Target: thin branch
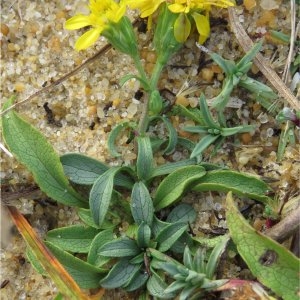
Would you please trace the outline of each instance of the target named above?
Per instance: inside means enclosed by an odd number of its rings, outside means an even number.
[[[294,96],[277,74],[269,65],[264,58],[259,52],[253,60],[259,69],[278,92],[290,105],[294,109],[297,111],[300,110],[300,104],[296,97]],[[254,46],[252,41],[240,23],[235,8],[228,8],[230,24],[233,31],[239,43],[245,52],[248,52]]]
[[[291,0],[291,27],[290,44],[289,53],[287,59],[282,77],[282,80],[286,83],[288,82],[290,67],[292,61],[294,50],[295,40],[296,34],[295,36],[296,20],[296,15],[295,0]]]

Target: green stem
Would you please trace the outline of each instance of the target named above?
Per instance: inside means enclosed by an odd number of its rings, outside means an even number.
[[[154,91],[157,87],[157,84],[162,71],[164,65],[160,63],[160,62],[159,58],[156,62],[150,81],[148,94],[145,98],[143,105],[143,108],[141,116],[138,127],[138,131],[140,135],[143,135],[146,131],[148,126],[149,118],[149,96],[153,90]],[[134,59],[135,64],[142,79],[143,78],[147,82],[149,81],[146,74],[145,73],[139,58],[135,58],[137,59]]]

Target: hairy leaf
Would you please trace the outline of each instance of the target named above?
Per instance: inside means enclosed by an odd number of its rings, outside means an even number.
[[[130,239],[126,237],[122,238],[119,238],[104,244],[99,250],[98,253],[99,255],[109,257],[123,257],[134,256],[140,253],[140,250],[135,240]]]
[[[87,203],[70,185],[65,175],[64,174],[62,165],[57,154],[54,150],[52,146],[44,136],[35,128],[23,119],[14,111],[10,109],[2,118],[3,137],[10,150],[21,163],[25,165],[28,170],[32,173],[34,178],[40,189],[53,199],[63,204],[71,206],[87,207]],[[12,105],[13,101],[13,97],[4,104],[3,109],[5,109]]]
[[[217,170],[215,171],[209,171],[200,179],[198,184],[192,190],[199,191],[217,191],[226,192],[231,191],[236,194],[240,196],[247,197],[266,203],[270,198],[264,194],[271,190],[266,183],[259,179],[251,175],[234,171],[226,170]]]
[[[114,182],[114,178],[116,174],[122,168],[118,167],[113,167],[108,170],[96,180],[90,192],[90,196],[89,201],[90,205],[91,213],[96,224],[101,227],[107,213],[108,209],[111,199],[113,190]]]
[[[88,253],[91,244],[93,239],[100,232],[97,229],[80,225],[74,225],[72,226],[59,228],[48,231],[46,238],[47,241],[60,248],[65,251],[83,253]]]
[[[134,276],[136,272],[140,269],[140,266],[131,264],[129,262],[127,259],[122,259],[114,265],[110,272],[108,274],[104,279],[100,281],[101,286],[108,289],[116,288],[124,286],[129,283]]]
[[[175,202],[185,191],[189,187],[197,182],[206,172],[204,168],[200,166],[187,166],[179,169],[175,171],[170,174],[162,181],[157,189],[154,199],[154,206],[156,211],[161,209]]]
[[[99,287],[99,282],[102,277],[103,279],[103,274],[106,270],[95,267],[87,263],[80,259],[75,257],[67,252],[66,252],[55,246],[49,242],[45,242],[46,245],[74,279],[81,288],[86,289],[95,288]]]
[[[153,157],[150,139],[147,135],[143,137],[139,137],[135,140],[137,140],[138,148],[138,154],[136,167],[137,169],[137,175],[140,180],[146,180],[149,178],[153,168]]]
[[[132,215],[135,221],[138,225],[142,223],[143,222],[148,225],[151,226],[153,218],[154,210],[153,203],[151,197],[147,188],[143,182],[139,182],[135,183],[132,191],[131,200],[131,209]]]
[[[69,153],[59,157],[63,165],[64,171],[71,181],[78,184],[82,184],[91,185],[95,182],[97,178],[109,169],[109,167],[103,163],[97,160],[87,156],[77,153]],[[133,183],[130,178],[122,174],[117,174],[114,183],[115,185],[125,187],[129,189],[132,188]]]
[[[162,252],[164,252],[171,248],[172,246],[180,237],[186,230],[189,226],[185,223],[181,222],[176,222],[178,223],[174,223],[167,226],[163,229],[161,231],[158,235],[156,239],[156,240],[159,244],[159,246],[158,250]]]

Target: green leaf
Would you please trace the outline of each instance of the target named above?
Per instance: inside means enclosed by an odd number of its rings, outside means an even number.
[[[134,256],[140,253],[140,249],[137,245],[136,241],[126,237],[122,238],[119,238],[109,242],[105,244],[98,250],[98,254],[102,256],[111,257],[123,257]]]
[[[120,157],[121,155],[117,150],[115,146],[115,142],[119,135],[122,130],[129,128],[133,128],[137,125],[135,123],[131,122],[124,122],[117,125],[117,126],[113,128],[108,137],[107,145],[110,153],[113,157]]]
[[[221,240],[226,239],[227,239],[228,235],[225,234],[225,235],[213,237],[212,238],[202,237],[197,236],[193,237],[193,240],[200,244],[203,248],[214,248]]]
[[[166,175],[171,173],[183,167],[191,165],[197,165],[197,161],[196,158],[191,158],[193,159],[187,159],[175,162],[169,163],[164,164],[154,168],[153,173],[152,171],[151,178],[153,178],[159,176]]]
[[[151,173],[153,168],[153,157],[150,139],[147,135],[142,137],[137,137],[136,142],[137,140],[138,148],[138,154],[136,167],[137,169],[137,175],[140,180],[145,180],[149,179]]]
[[[228,241],[229,239],[229,237],[222,239],[213,249],[209,257],[206,267],[206,274],[208,279],[213,279],[217,266],[220,260],[221,256],[225,249]]]
[[[152,271],[152,275],[147,282],[147,289],[152,296],[164,299],[174,299],[176,295],[175,293],[165,293],[165,289],[167,288],[167,284],[166,283],[157,273]]]
[[[188,188],[193,184],[195,184],[206,172],[204,168],[199,166],[187,166],[179,169],[173,172],[166,177],[160,184],[157,189],[154,199],[154,206],[156,211],[161,209],[175,202],[185,191]]]
[[[193,133],[206,134],[208,133],[208,129],[209,129],[211,128],[207,126],[203,126],[197,125],[199,126],[191,126],[183,127],[183,130],[189,132]]]
[[[181,254],[183,253],[186,246],[193,247],[193,240],[191,236],[188,232],[184,232],[175,242],[170,249],[171,251],[175,253],[179,253]]]
[[[160,116],[155,116],[150,119],[150,123],[151,122],[155,120],[159,120],[163,121],[163,122],[166,127],[168,131],[168,143],[166,148],[164,149],[163,154],[170,155],[173,151],[174,153],[175,147],[176,147],[178,138],[177,133],[171,122],[168,119],[168,118]]]
[[[174,108],[175,112],[177,115],[181,115],[186,117],[198,123],[203,125],[204,123],[203,117],[200,110],[197,108],[189,108],[189,109],[181,105],[176,105]]]
[[[201,94],[199,101],[200,105],[200,110],[203,116],[204,123],[210,128],[213,128],[220,129],[220,125],[214,120],[209,110],[204,94]]]
[[[249,70],[243,70],[253,59],[260,50],[262,46],[262,41],[259,41],[261,42],[255,44],[244,56],[237,64],[238,71],[242,72],[243,73],[247,72]]]
[[[150,227],[146,224],[145,223],[141,223],[138,229],[137,236],[137,243],[140,248],[145,248],[149,246],[151,235],[151,231]]]
[[[109,167],[103,163],[97,160],[87,156],[77,153],[69,153],[60,157],[61,162],[62,162],[65,174],[67,175],[72,182],[79,184],[88,185],[93,185],[97,178],[109,169]],[[131,189],[133,184],[132,180],[126,176],[122,174],[117,174],[114,184],[118,186],[127,187],[125,188]]]
[[[192,152],[195,147],[195,143],[192,141],[191,140],[179,137],[178,138],[177,145],[178,143],[178,145],[183,147],[189,151]]]
[[[134,265],[129,263],[127,259],[122,259],[116,263],[108,274],[104,279],[100,281],[101,286],[107,289],[119,288],[120,287],[124,286],[131,281],[135,274],[140,268],[140,266],[138,265]]]
[[[70,185],[65,175],[64,174],[62,165],[57,154],[54,150],[52,146],[44,136],[39,131],[24,120],[15,111],[11,110],[2,117],[3,138],[10,150],[21,163],[25,165],[28,170],[32,172],[35,182],[39,185],[40,189],[53,199],[63,204],[71,206],[87,207],[87,203]],[[3,111],[13,104],[13,98],[10,98],[3,106]]]
[[[135,182],[132,192],[131,199],[131,203],[130,203],[132,215],[135,221],[138,225],[142,223],[143,222],[148,225],[151,226],[153,218],[154,210],[153,203],[149,192],[147,188],[143,182],[137,182],[136,184]]]
[[[231,191],[236,194],[243,197],[247,197],[253,199],[266,203],[271,200],[265,194],[271,190],[266,183],[259,179],[251,175],[246,174],[228,170],[218,170],[206,172],[208,173],[200,179],[198,184],[192,190],[199,191],[217,191],[226,192]]]
[[[160,220],[154,215],[153,223],[152,224],[151,228],[152,234],[155,236],[153,237],[157,237],[157,236],[161,230],[165,228],[167,226],[171,224]]]
[[[246,78],[241,78],[238,85],[248,90],[256,95],[258,96],[256,97],[262,97],[268,99],[275,99],[278,97],[277,95],[271,88],[264,84],[260,82],[249,77],[244,77]]]
[[[103,278],[103,273],[107,271],[102,269],[97,268],[66,252],[57,247],[49,242],[45,242],[46,245],[68,272],[74,279],[81,288],[86,289],[94,288],[98,288],[100,279]]]
[[[163,229],[161,230],[156,239],[156,240],[159,244],[159,246],[158,250],[162,252],[164,252],[171,248],[172,246],[180,237],[186,230],[189,226],[185,223],[181,222],[178,222],[170,224]]]
[[[226,218],[231,237],[236,245],[239,253],[247,264],[254,276],[264,285],[271,289],[279,296],[287,300],[294,300],[299,299],[299,259],[290,252],[283,246],[252,228],[239,212],[234,203],[231,193],[228,193],[226,203],[227,207]]]
[[[47,241],[60,248],[63,250],[75,253],[75,252],[82,253],[88,253],[91,244],[93,239],[100,231],[92,227],[88,227],[81,225],[72,225],[72,226],[55,229],[48,231],[46,238]]]
[[[221,131],[221,135],[225,137],[239,133],[242,133],[252,131],[255,129],[255,126],[249,125],[243,125],[245,126],[241,126],[229,128],[222,128]]]
[[[173,209],[169,214],[166,221],[170,223],[174,223],[179,221],[182,222],[190,223],[190,224],[194,222],[196,218],[196,213],[194,209],[191,205],[183,203],[184,204],[180,204]]]
[[[219,138],[219,135],[213,135],[209,134],[207,135],[206,135],[202,138],[201,139],[196,145],[193,151],[190,156],[190,158],[196,157],[197,156],[201,154],[207,148]]]
[[[109,261],[109,259],[102,257],[99,253],[99,249],[105,244],[113,240],[114,238],[113,232],[112,229],[108,229],[100,232],[96,235],[91,244],[90,247],[87,259],[87,262],[97,267],[101,267],[104,264]]]
[[[145,272],[141,273],[140,270],[138,270],[135,275],[130,281],[129,284],[124,287],[124,289],[128,292],[134,291],[141,288],[147,281],[149,278],[149,276],[147,272]],[[140,298],[138,299],[140,300]]]
[[[95,223],[101,227],[107,213],[108,209],[111,199],[113,190],[114,182],[114,178],[117,172],[120,171],[121,167],[113,167],[108,170],[96,180],[90,192],[90,196],[89,200],[91,212]]]
[[[219,65],[226,74],[228,76],[232,75],[237,71],[237,67],[235,65],[233,61],[227,60],[223,58],[219,55],[215,53],[211,53],[213,54],[210,54],[211,58]]]

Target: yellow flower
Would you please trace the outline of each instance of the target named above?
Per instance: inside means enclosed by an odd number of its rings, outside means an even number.
[[[195,21],[196,27],[199,34],[199,43],[204,43],[208,37],[210,33],[209,13],[211,6],[215,6],[223,8],[226,8],[230,6],[234,6],[235,4],[234,0],[148,0],[127,0],[126,2],[129,7],[134,9],[138,8],[141,12],[141,18],[147,17],[153,14],[158,8],[161,3],[166,2],[170,11],[174,13],[179,15],[175,22],[174,27],[174,34],[177,41],[182,43],[186,40],[190,33],[191,27],[190,16]]]
[[[89,7],[91,13],[88,15],[84,15],[80,14],[73,17],[66,21],[65,28],[71,30],[79,29],[88,26],[93,27],[85,33],[76,41],[75,48],[78,50],[86,49],[87,48],[96,42],[103,30],[111,23],[118,23],[125,13],[126,9],[126,6],[123,1],[117,3],[113,0],[90,0]]]

